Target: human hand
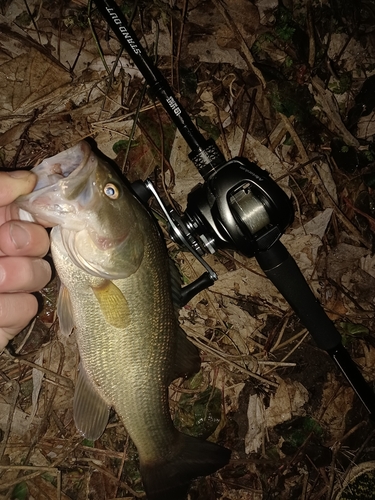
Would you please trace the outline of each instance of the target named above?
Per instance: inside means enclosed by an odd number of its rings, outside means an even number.
[[[30,293],[40,290],[51,280],[51,267],[42,257],[48,252],[49,240],[46,230],[40,225],[19,220],[18,211],[11,204],[17,197],[32,191],[36,183],[36,175],[30,172],[18,170],[11,172],[0,172],[0,353],[11,339],[24,328],[37,313],[38,307],[37,298]]]

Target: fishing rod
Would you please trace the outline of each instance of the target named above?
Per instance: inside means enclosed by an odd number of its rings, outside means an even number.
[[[95,4],[123,47],[131,57],[145,79],[153,95],[157,97],[191,149],[189,156],[204,180],[187,196],[187,208],[181,217],[172,207],[165,206],[150,181],[133,183],[134,191],[145,203],[153,194],[167,217],[171,239],[185,247],[195,255],[207,270],[203,275],[185,290],[183,299],[185,303],[197,293],[212,284],[218,278],[202,257],[205,253],[213,253],[219,249],[234,249],[248,257],[255,257],[265,274],[282,294],[313,338],[318,347],[330,355],[358,396],[373,420],[375,419],[375,395],[342,343],[341,336],[308,285],[295,261],[279,239],[294,219],[294,210],[290,199],[266,171],[246,158],[236,157],[227,161],[213,140],[205,140],[177,99],[165,78],[153,64],[114,0],[95,0]]]

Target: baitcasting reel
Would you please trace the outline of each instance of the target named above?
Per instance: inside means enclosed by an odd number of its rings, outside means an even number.
[[[285,192],[271,179],[268,173],[244,158],[234,158],[224,164],[210,175],[204,184],[199,184],[188,196],[187,208],[184,215],[180,216],[173,208],[165,206],[151,182],[137,181],[131,186],[143,201],[147,201],[151,193],[157,200],[168,220],[171,238],[176,242],[201,256],[206,253],[213,253],[220,248],[230,248],[235,249],[250,257],[269,249],[280,237],[293,220],[293,207]],[[145,186],[149,192],[144,191]]]

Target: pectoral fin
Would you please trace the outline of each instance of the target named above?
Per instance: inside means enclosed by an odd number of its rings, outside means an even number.
[[[60,331],[63,336],[69,336],[73,329],[74,328],[73,311],[72,305],[69,293],[66,287],[61,283],[57,303],[57,313],[59,320],[60,327]]]
[[[93,441],[99,438],[103,433],[108,422],[110,408],[102,398],[94,387],[92,383],[89,379],[82,365],[80,363],[78,378],[75,390],[73,405],[73,411],[74,419],[77,429],[84,435],[86,439]]]
[[[130,323],[130,313],[128,303],[120,289],[112,282],[106,279],[103,284],[97,287],[92,286],[92,289],[99,304],[104,317],[108,323],[117,328],[126,328]]]

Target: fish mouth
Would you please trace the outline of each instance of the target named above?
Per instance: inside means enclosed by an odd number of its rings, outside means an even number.
[[[97,159],[88,143],[82,141],[71,148],[43,161],[31,170],[37,177],[37,183],[32,193],[20,197],[15,202],[19,209],[19,215],[20,219],[39,223],[45,226],[50,227],[64,223],[63,221],[72,221],[72,215],[74,222],[74,229],[79,229],[79,224],[78,212],[88,206],[93,200],[93,185],[88,181],[97,164]]]
[[[78,176],[85,167],[87,168],[92,152],[91,148],[86,142],[82,141],[69,149],[58,154],[53,157],[45,159],[42,163],[32,169],[33,172],[38,176],[38,180],[33,192],[39,191],[41,189],[52,186],[61,180],[68,177],[71,179]],[[94,163],[95,159],[93,156],[92,163]]]

